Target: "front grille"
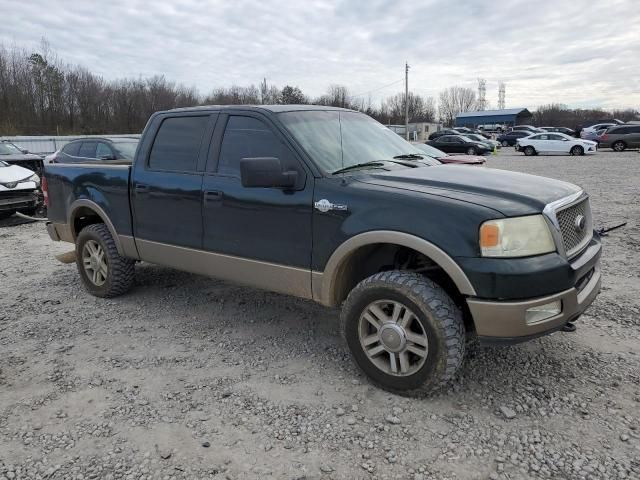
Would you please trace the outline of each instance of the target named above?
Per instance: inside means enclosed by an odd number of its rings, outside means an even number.
[[[591,213],[588,199],[585,199],[580,202],[560,210],[556,211],[556,216],[562,237],[562,240],[567,256],[570,257],[579,252],[588,242],[591,238],[592,234],[592,228]],[[584,218],[583,228],[579,227],[581,217]]]

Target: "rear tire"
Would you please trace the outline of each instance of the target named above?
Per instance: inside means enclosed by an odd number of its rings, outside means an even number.
[[[584,155],[584,150],[582,146],[577,145],[573,147],[572,147],[570,151],[570,154],[574,156],[579,156]]]
[[[526,146],[523,151],[526,157],[527,156],[532,156],[536,154],[536,153],[535,149],[531,146]]]
[[[615,142],[614,142],[612,146],[612,149],[617,152],[621,152],[625,150],[626,149],[626,145],[623,141],[619,140]]]
[[[119,255],[114,239],[104,223],[88,225],[81,231],[76,240],[76,262],[83,283],[88,292],[97,297],[109,298],[118,296],[130,290],[134,282],[134,267],[135,261]]]
[[[504,139],[501,143],[503,147],[507,147],[509,146],[509,142],[505,140]]]
[[[455,375],[462,363],[465,349],[465,327],[460,310],[442,288],[429,279],[417,273],[404,271],[388,271],[375,274],[360,282],[348,296],[341,314],[341,331],[355,361],[372,382],[384,389],[400,394],[430,393],[447,384]]]

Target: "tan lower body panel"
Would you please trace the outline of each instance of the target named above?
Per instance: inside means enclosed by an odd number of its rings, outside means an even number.
[[[466,299],[475,325],[477,335],[481,337],[510,338],[532,336],[556,329],[583,312],[593,301],[599,292],[601,284],[601,274],[597,268],[586,286],[579,292],[574,288],[555,294],[543,297],[518,301],[504,301],[500,302],[475,299]],[[526,318],[526,310],[556,301],[561,301],[562,308],[561,313],[537,323],[527,325]]]
[[[311,274],[310,270],[204,251],[195,249],[159,243],[147,240],[136,239],[137,251],[141,260],[156,264],[172,267],[181,270],[239,283],[267,290],[309,299],[312,298],[311,285]]]

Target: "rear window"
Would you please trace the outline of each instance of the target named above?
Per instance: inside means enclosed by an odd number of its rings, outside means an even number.
[[[195,116],[193,117],[178,117],[168,118],[163,121],[156,136],[149,158],[148,167],[155,170],[184,171],[196,171],[197,163],[201,144],[208,121],[209,116]]]
[[[78,156],[78,152],[81,144],[81,142],[73,142],[68,144],[63,147],[62,152],[68,155],[74,156]]]
[[[79,157],[88,158],[96,158],[96,152],[97,142],[93,141],[89,141],[87,142],[82,142],[80,149],[79,147],[78,155]]]

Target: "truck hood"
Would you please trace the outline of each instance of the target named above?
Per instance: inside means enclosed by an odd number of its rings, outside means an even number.
[[[486,168],[481,169],[462,165],[441,165],[443,166],[402,169],[385,172],[373,172],[358,178],[360,182],[440,196],[481,205],[495,210],[506,216],[514,216],[541,213],[547,204],[582,190],[575,185],[554,179],[503,170]]]

